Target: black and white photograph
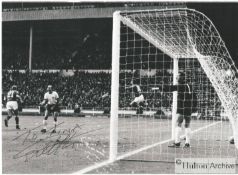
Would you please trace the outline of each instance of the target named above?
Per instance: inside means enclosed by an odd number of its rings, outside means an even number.
[[[238,19],[238,1],[101,1],[97,0],[93,1],[12,1],[2,0],[1,5],[1,30],[2,34],[1,61],[1,90],[2,94],[1,121],[2,174],[238,174]]]

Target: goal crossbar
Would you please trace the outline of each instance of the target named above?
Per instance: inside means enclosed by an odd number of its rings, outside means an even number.
[[[225,45],[225,44],[216,28],[210,19],[202,13],[192,9],[182,8],[174,8],[172,9],[146,10],[117,12],[118,17],[122,23],[130,28],[149,42],[169,56],[174,59],[179,58],[197,58],[201,65],[204,71],[214,87],[229,118],[234,128],[236,128],[238,112],[238,86],[237,69]],[[236,141],[237,139],[236,146],[238,149],[238,133],[233,130]],[[227,70],[233,73],[230,75],[226,74]],[[118,57],[112,59],[120,59]],[[111,101],[115,100],[113,97]]]

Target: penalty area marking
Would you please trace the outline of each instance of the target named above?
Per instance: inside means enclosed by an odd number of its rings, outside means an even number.
[[[143,147],[134,151],[132,151],[130,152],[117,157],[116,160],[112,161],[108,160],[98,163],[95,163],[97,164],[85,168],[79,171],[74,172],[73,174],[82,174],[87,173],[98,168],[100,168],[104,166],[108,165],[114,162],[125,158],[133,155],[146,150],[149,149],[150,149],[159,145],[161,145],[169,142],[173,140],[172,139],[169,139],[159,142],[153,144],[145,147]],[[203,127],[197,129],[191,132],[192,134],[200,131],[210,127],[218,124],[222,122],[223,121],[217,121],[219,122],[212,123]],[[180,136],[182,137],[182,138],[186,136],[184,135]]]

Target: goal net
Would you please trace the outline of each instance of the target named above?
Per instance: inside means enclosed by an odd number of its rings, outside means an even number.
[[[113,48],[112,71],[111,108],[110,141],[110,160],[112,161],[121,159],[151,161],[164,161],[173,162],[175,157],[205,157],[210,158],[215,157],[224,158],[237,156],[238,140],[237,127],[238,129],[238,87],[237,70],[228,52],[224,43],[212,22],[203,14],[197,11],[189,9],[166,9],[162,10],[154,10],[119,12],[115,12],[113,18]],[[178,77],[185,79],[184,84],[189,84],[191,89],[189,90],[195,94],[190,103],[196,104],[196,108],[192,110],[190,129],[191,127],[191,147],[184,149],[184,125],[182,126],[181,141],[181,146],[178,150],[167,146],[174,142],[174,136],[177,119],[176,114],[178,103],[185,103],[178,100],[178,93],[171,90],[172,85],[179,84]],[[229,144],[229,138],[234,135],[236,145]]]

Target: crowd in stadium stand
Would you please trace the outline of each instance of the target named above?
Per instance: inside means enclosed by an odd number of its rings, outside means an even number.
[[[44,94],[46,90],[47,85],[51,84],[58,93],[60,97],[60,105],[67,107],[72,109],[76,103],[85,108],[100,108],[109,106],[109,98],[102,98],[103,95],[107,93],[110,94],[110,74],[102,72],[98,73],[76,72],[74,76],[69,76],[67,77],[61,76],[59,72],[54,73],[50,72],[38,73],[22,73],[18,71],[15,71],[11,73],[7,71],[3,71],[2,79],[3,89],[4,95],[8,91],[13,84],[16,84],[20,93],[23,98],[24,104],[26,106],[38,106],[43,99]]]
[[[3,71],[2,79],[3,91],[3,95],[7,92],[13,84],[16,84],[21,95],[23,97],[24,105],[28,107],[34,107],[38,106],[43,99],[44,93],[46,92],[46,88],[49,84],[53,85],[53,89],[57,91],[60,97],[60,105],[69,109],[73,109],[75,106],[77,104],[84,108],[101,108],[110,107],[111,74],[104,72],[94,72],[96,73],[80,72],[76,71],[73,76],[64,76],[59,72],[41,72],[35,73],[14,71],[12,72],[7,71]],[[168,102],[167,106],[169,106],[169,97],[166,93],[162,98],[160,93],[155,93],[151,92],[150,87],[151,84],[155,84],[155,78],[151,77],[148,84],[148,79],[141,79],[141,87],[143,92],[147,99],[145,106],[148,107],[160,107],[161,105],[157,99],[164,98],[164,101]],[[126,79],[122,79],[123,73],[119,76],[121,77],[120,86],[120,96],[119,103],[120,107],[129,107],[130,102],[133,100],[133,95],[129,90],[125,90],[125,82],[122,82]],[[126,84],[130,86],[131,77],[127,75],[128,77]],[[158,74],[157,76],[157,81],[162,80]],[[164,79],[165,83],[170,83],[169,80]],[[3,98],[3,104],[5,101]]]
[[[14,83],[17,85],[21,96],[23,97],[24,105],[27,108],[31,107],[35,108],[38,107],[43,98],[44,94],[46,91],[47,85],[51,84],[54,90],[58,92],[60,99],[59,103],[62,109],[74,109],[79,107],[83,109],[91,109],[109,111],[111,98],[110,96],[111,82],[111,73],[103,72],[93,72],[95,73],[84,71],[76,72],[71,76],[63,76],[61,72],[39,72],[35,73],[14,71],[13,72],[7,71],[3,71],[2,78],[3,95],[2,100],[4,106],[6,103],[6,93]],[[165,93],[161,93],[152,90],[152,87],[156,87],[156,84],[172,84],[171,74],[167,72],[157,72],[156,76],[147,77],[149,76],[140,77],[138,82],[135,78],[133,83],[139,83],[145,98],[144,106],[144,110],[149,110],[151,109],[160,111],[163,110],[171,110],[172,100],[172,93],[169,92]],[[131,108],[130,104],[134,97],[133,93],[127,88],[131,85],[132,75],[127,74],[127,78],[122,78],[126,74],[121,72],[120,77],[119,102],[120,108],[129,109],[135,109],[135,106]],[[215,108],[220,109],[220,104],[216,103],[214,104],[216,101],[208,101],[207,94],[200,94],[199,104],[201,109],[200,114],[206,112],[208,108],[213,112]],[[218,109],[216,112],[220,113]],[[213,114],[217,116],[220,114]]]

